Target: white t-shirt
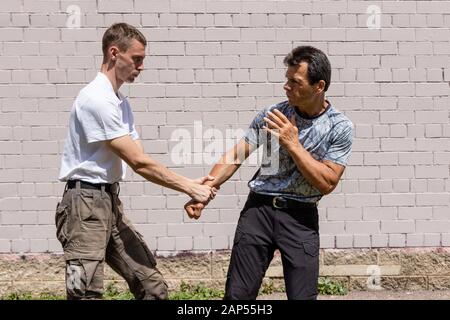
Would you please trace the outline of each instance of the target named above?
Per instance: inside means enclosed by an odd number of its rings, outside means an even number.
[[[126,98],[119,93],[119,98],[115,93],[111,83],[105,74],[99,72],[95,79],[80,91],[72,107],[69,122],[69,131],[65,144],[61,164],[59,180],[64,181],[77,179],[93,183],[112,183],[117,182],[125,178],[126,170],[126,163],[119,157],[106,145],[105,140],[109,140],[129,134],[133,140],[139,139],[138,134],[135,129],[133,115],[129,103]]]

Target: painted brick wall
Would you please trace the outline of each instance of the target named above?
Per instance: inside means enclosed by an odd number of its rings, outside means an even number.
[[[147,152],[178,172],[193,178],[208,173],[211,164],[201,155],[209,149],[192,146],[190,164],[183,165],[174,161],[173,154],[180,141],[172,139],[174,132],[188,132],[200,143],[209,146],[208,129],[217,128],[228,139],[220,145],[224,148],[233,142],[233,136],[225,133],[245,128],[259,108],[283,99],[284,55],[298,44],[309,44],[319,47],[329,55],[333,68],[332,84],[328,96],[334,105],[353,120],[356,130],[352,157],[343,179],[333,194],[327,196],[320,202],[321,244],[323,248],[404,247],[450,246],[450,123],[449,119],[450,43],[450,1],[331,1],[111,0],[58,1],[42,0],[2,0],[0,4],[0,253],[61,252],[61,247],[55,238],[54,209],[64,187],[57,179],[61,153],[67,130],[68,117],[72,102],[78,91],[97,74],[101,61],[101,35],[112,22],[125,21],[140,27],[149,40],[149,54],[145,63],[147,69],[136,83],[121,90],[130,97],[139,131]],[[122,184],[122,197],[128,214],[154,250],[161,251],[228,249],[231,245],[238,215],[248,192],[246,182],[256,170],[254,162],[246,165],[225,185],[199,221],[192,221],[183,213],[182,206],[188,197],[146,182],[134,173],[128,173],[127,182]]]

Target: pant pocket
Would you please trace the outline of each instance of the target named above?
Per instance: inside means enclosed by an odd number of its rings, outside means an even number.
[[[67,294],[69,299],[100,299],[103,293],[103,261],[80,259],[70,260],[66,262],[66,286]]]
[[[68,229],[67,225],[68,223],[69,213],[67,205],[64,205],[60,203],[58,203],[56,210],[55,216],[56,234],[57,239],[59,240],[63,248],[66,246],[69,238],[68,235]]]
[[[304,262],[303,266],[307,269],[310,276],[314,278],[318,276],[319,266],[319,255],[320,247],[318,239],[315,239],[311,240],[306,240],[302,242],[303,252],[304,250],[303,258]]]
[[[316,257],[319,253],[319,244],[315,242],[310,241],[307,241],[303,242],[303,248],[306,254],[312,257]]]
[[[280,248],[285,263],[289,265],[294,268],[304,268],[308,269],[315,268],[319,261],[319,241],[313,238],[314,239],[308,239],[297,241],[286,241],[280,242],[281,247]]]
[[[78,195],[77,204],[77,215],[79,218],[79,229],[77,235],[83,247],[90,248],[97,248],[100,250],[106,249],[108,238],[108,234],[111,216],[111,211],[104,200],[103,202],[96,194],[92,195]]]

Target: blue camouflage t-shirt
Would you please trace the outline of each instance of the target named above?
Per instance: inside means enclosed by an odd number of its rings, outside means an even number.
[[[298,129],[300,142],[313,158],[319,161],[327,160],[345,166],[350,155],[353,137],[353,124],[347,117],[336,109],[327,101],[328,105],[326,111],[315,117],[309,118],[302,114],[294,107],[289,105],[288,100],[266,108],[260,111],[254,119],[245,133],[244,138],[247,143],[256,146],[264,145],[263,164],[259,172],[249,183],[249,187],[252,191],[257,193],[284,197],[304,202],[317,202],[323,195],[305,179],[299,171],[295,163],[287,150],[279,144],[277,140],[270,136],[262,127],[267,125],[263,118],[267,116],[268,111],[279,110],[290,120],[294,113]]]

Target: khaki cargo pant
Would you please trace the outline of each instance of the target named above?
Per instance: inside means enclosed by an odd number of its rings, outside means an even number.
[[[103,291],[104,266],[105,262],[115,271],[124,278],[136,299],[167,299],[168,295],[166,282],[156,267],[155,258],[145,243],[141,234],[137,232],[128,219],[124,217],[122,205],[118,197],[119,189],[118,184],[114,184],[111,194],[103,190],[81,189],[78,181],[75,188],[65,190],[62,200],[57,206],[55,219],[57,231],[57,237],[63,247],[66,264],[66,290],[68,299],[98,299],[102,297]]]

